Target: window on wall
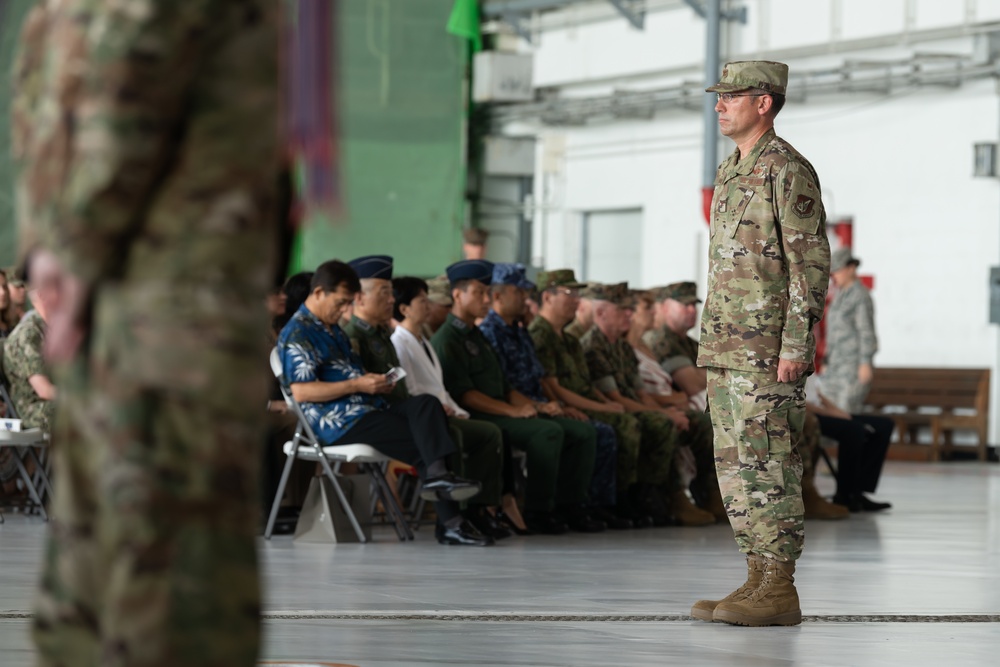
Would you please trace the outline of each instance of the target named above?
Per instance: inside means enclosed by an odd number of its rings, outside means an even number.
[[[642,284],[642,209],[623,209],[619,210],[584,212],[582,222],[581,276],[583,280],[610,283],[627,281],[632,285]]]

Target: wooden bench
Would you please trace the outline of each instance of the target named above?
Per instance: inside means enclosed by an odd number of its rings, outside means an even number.
[[[900,443],[916,444],[918,429],[929,426],[931,433],[930,461],[939,461],[943,453],[949,454],[956,449],[971,449],[977,453],[979,460],[987,460],[987,449],[990,373],[990,369],[942,368],[876,368],[872,386],[865,405],[875,412],[895,420]],[[959,447],[953,444],[953,432],[958,429],[975,431],[979,443],[974,447]]]

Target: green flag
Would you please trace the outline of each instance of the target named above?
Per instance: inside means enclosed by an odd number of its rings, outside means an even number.
[[[447,25],[447,32],[471,40],[474,52],[479,52],[483,49],[480,22],[478,0],[455,0]]]

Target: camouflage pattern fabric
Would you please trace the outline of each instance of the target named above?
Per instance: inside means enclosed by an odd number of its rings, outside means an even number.
[[[657,361],[662,364],[666,360],[674,357],[681,356],[691,360],[692,365],[697,363],[699,348],[698,342],[689,336],[678,334],[665,325],[661,327],[652,329],[643,335],[643,340],[653,353]]]
[[[583,324],[576,320],[573,320],[564,328],[564,332],[579,340],[586,334],[588,330],[584,328]]]
[[[8,381],[8,389],[24,428],[39,428],[49,431],[56,406],[55,402],[41,399],[30,384],[29,378],[35,375],[42,375],[52,380],[52,375],[42,355],[46,329],[46,323],[37,311],[32,310],[28,312],[4,342],[3,369]]]
[[[858,380],[858,367],[863,364],[873,364],[873,358],[878,349],[878,343],[874,321],[874,307],[869,290],[858,280],[837,293],[830,306],[826,322],[827,348],[822,379],[822,393],[840,408],[852,414],[859,414],[870,389],[869,384],[861,384]]]
[[[83,284],[92,303],[90,336],[76,364],[56,371],[60,397],[54,429],[55,484],[51,523],[33,629],[41,667],[253,667],[258,654],[261,605],[255,542],[260,516],[257,485],[267,392],[264,298],[272,284],[279,233],[276,199],[278,178],[278,3],[262,0],[187,0],[183,2],[63,0],[38,4],[26,21],[15,77],[14,136],[22,171],[19,187],[20,223],[30,229],[21,239],[46,245]]]
[[[722,497],[740,550],[783,561],[794,561],[801,555],[804,536],[803,520],[804,510],[801,493],[802,465],[798,449],[802,440],[805,415],[804,379],[791,383],[775,383],[770,374],[724,369],[708,368],[708,392],[715,437],[715,460]]]
[[[638,401],[638,392],[642,386],[634,351],[625,339],[612,343],[596,325],[584,337],[580,342],[584,352],[590,376],[594,379],[594,386],[601,390],[617,391],[627,398]],[[678,440],[677,431],[672,421],[664,414],[653,412],[638,412],[632,414],[639,426],[640,438],[639,456],[636,461],[636,481],[643,483],[676,485],[676,477],[672,472],[673,459]],[[629,442],[626,447],[635,446]]]
[[[698,366],[776,373],[779,358],[812,365],[816,346],[811,327],[822,317],[829,278],[830,253],[819,182],[813,167],[772,129],[764,134],[749,154],[741,160],[738,149],[719,167],[715,183],[710,234],[708,293],[702,316]]]

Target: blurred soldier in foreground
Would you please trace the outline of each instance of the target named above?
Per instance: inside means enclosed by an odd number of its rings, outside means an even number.
[[[805,378],[812,372],[815,349],[812,327],[822,316],[829,276],[830,257],[819,181],[811,164],[773,131],[774,119],[784,104],[789,69],[782,63],[752,61],[726,64],[720,82],[706,90],[718,94],[719,129],[738,146],[717,171],[710,232],[708,295],[703,312],[698,364],[708,368],[708,400],[714,428],[717,471],[722,494],[738,545],[748,560],[748,581],[721,601],[699,600],[691,611],[696,618],[752,626],[800,624],[801,612],[793,575],[803,542],[802,466],[798,452],[805,416]]]
[[[258,453],[253,444],[261,440],[268,381],[260,361],[266,355],[264,299],[275,276],[273,258],[278,240],[278,3],[267,0],[103,1],[65,0],[38,4],[27,19],[17,67],[13,133],[21,167],[20,196],[22,235],[58,257],[60,293],[50,315],[46,351],[60,369],[60,403],[54,432],[56,481],[51,526],[33,629],[41,666],[252,667],[258,657],[260,600],[256,550]]]

